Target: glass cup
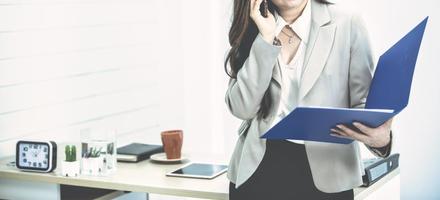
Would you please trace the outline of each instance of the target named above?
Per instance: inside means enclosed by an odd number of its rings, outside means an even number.
[[[116,171],[117,166],[116,149],[116,132],[114,129],[98,128],[89,128],[80,130],[81,144],[82,148],[81,155],[81,174],[87,175],[98,176],[105,176]]]

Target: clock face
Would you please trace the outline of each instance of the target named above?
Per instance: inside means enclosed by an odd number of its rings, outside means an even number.
[[[30,168],[35,168],[44,170],[49,168],[49,147],[48,145],[43,143],[39,144],[33,143],[20,143],[19,146],[19,164],[21,167]]]

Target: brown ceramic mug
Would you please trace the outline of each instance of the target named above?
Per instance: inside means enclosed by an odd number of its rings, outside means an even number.
[[[162,131],[161,134],[161,138],[164,149],[167,159],[179,159],[181,156],[181,152],[183,141],[183,131],[181,130],[170,130],[166,131]]]

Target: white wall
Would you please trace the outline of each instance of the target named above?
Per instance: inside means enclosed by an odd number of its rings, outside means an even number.
[[[235,134],[239,121],[235,119],[228,113],[227,108],[224,102],[224,97],[227,85],[228,78],[225,73],[223,67],[224,58],[229,47],[227,35],[230,18],[231,1],[222,1],[188,0],[183,5],[183,18],[182,22],[183,28],[184,62],[185,108],[185,130],[189,133],[186,141],[189,147],[195,151],[207,151],[227,157],[231,154],[234,146],[237,134]]]

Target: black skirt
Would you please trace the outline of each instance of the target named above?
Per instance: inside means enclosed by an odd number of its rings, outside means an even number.
[[[354,199],[353,189],[336,193],[324,193],[317,189],[314,185],[304,145],[298,144],[283,140],[268,140],[266,143],[266,151],[262,161],[252,176],[244,183],[240,187],[236,189],[234,184],[231,181],[229,188],[229,200],[257,200],[261,199],[288,200],[304,199],[309,200],[343,200]]]

